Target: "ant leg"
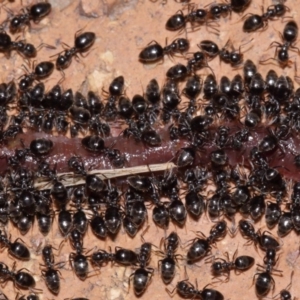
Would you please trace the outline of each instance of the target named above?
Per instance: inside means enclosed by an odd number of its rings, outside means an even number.
[[[65,79],[65,74],[63,70],[61,69],[60,71],[62,75],[61,79],[59,80],[57,84],[60,85],[61,85],[61,84]]]
[[[50,45],[46,43],[42,43],[35,49],[38,51],[43,47],[50,49],[58,49],[54,46]]]
[[[171,298],[172,297],[173,297],[176,291],[177,287],[173,287],[175,288],[171,291],[167,288],[165,288],[165,289]]]
[[[283,47],[281,46],[283,45],[278,42],[274,41],[269,45],[268,49],[272,48],[272,46],[273,48],[275,44],[277,49],[277,47]]]
[[[269,64],[273,64],[271,63],[265,63],[268,61],[272,60],[273,61],[277,61],[277,59],[273,58],[269,58],[265,60],[260,60],[259,63],[263,65]]]
[[[266,30],[267,30],[268,26],[268,22],[264,22],[262,30],[262,32]]]
[[[87,25],[84,26],[84,27],[75,32],[75,36],[74,34],[75,40],[79,34],[85,29]]]
[[[61,42],[61,44],[64,50],[68,50],[72,48],[73,47],[71,47],[67,44],[63,42]]]
[[[26,65],[22,64],[21,67],[23,67],[23,68],[27,74],[30,74],[30,72]],[[30,61],[26,59],[26,62],[30,68]],[[19,78],[23,76],[25,75],[21,75]]]
[[[219,24],[214,21],[208,21],[210,22],[206,22],[206,27],[208,31],[209,32],[210,32],[219,36],[220,34],[220,30],[215,27],[220,27]],[[210,25],[212,22],[214,26]],[[211,29],[213,30],[210,30]]]
[[[42,289],[34,288],[29,288],[29,289],[32,293],[39,294],[37,293],[41,293],[44,291]]]
[[[62,53],[66,51],[67,50],[63,50],[55,54],[50,56],[50,58],[58,56]]]
[[[75,55],[75,60],[79,63],[83,64],[84,68],[85,67],[85,63],[81,61],[78,55],[76,53]],[[80,55],[84,57],[82,54]]]
[[[297,65],[295,61],[294,66],[295,73],[293,74],[295,74],[294,77],[295,80],[299,85],[300,81],[300,76],[298,76],[297,71]]]
[[[296,53],[297,51],[299,55],[300,53],[300,49],[298,47],[294,46],[290,46],[291,51],[294,51],[294,49]]]
[[[239,46],[239,53],[241,53],[241,48],[248,44],[249,42],[250,44],[253,40],[253,38],[243,44]],[[249,50],[254,46],[252,45],[249,49],[245,50],[244,53]]]

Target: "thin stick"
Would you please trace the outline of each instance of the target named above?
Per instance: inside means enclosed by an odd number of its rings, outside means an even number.
[[[118,169],[94,170],[87,173],[90,174],[95,174],[99,176],[102,180],[116,178],[124,176],[153,172],[164,171],[176,167],[175,163],[169,162],[167,163],[160,164],[144,165],[135,167]],[[80,176],[71,172],[66,173],[60,173],[56,175],[59,177],[65,177],[63,181],[65,187],[75,186],[85,184],[85,180]],[[45,178],[40,178],[35,180],[34,187],[42,190],[45,189],[49,189],[52,187],[52,183]]]

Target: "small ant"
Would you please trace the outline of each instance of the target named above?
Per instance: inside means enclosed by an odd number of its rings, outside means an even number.
[[[282,41],[283,39],[283,43],[281,45],[280,43],[275,41],[271,43],[270,47],[276,46],[276,48],[275,57],[277,56],[277,58],[270,58],[274,60],[278,61],[279,65],[283,68],[291,66],[292,62],[289,58],[288,50],[297,51],[298,54],[300,54],[300,50],[296,47],[294,45],[296,41],[298,34],[298,26],[295,21],[289,21],[285,26],[283,31],[283,35],[281,35]],[[259,62],[263,64],[270,59],[267,59],[268,60],[263,60]]]
[[[210,245],[222,239],[226,235],[227,229],[227,223],[224,221],[220,221],[213,226],[210,231],[210,235],[206,238],[202,233],[199,237],[194,238],[191,242],[192,244],[189,249],[187,255],[187,260],[192,263],[202,258],[207,255],[210,251],[211,250],[211,246]]]
[[[13,17],[10,21],[10,30],[13,34],[14,33],[18,32],[26,26],[26,25],[30,27],[30,20],[34,21],[34,23],[38,23],[42,19],[50,13],[51,9],[51,4],[46,2],[41,2],[34,5],[26,7],[22,9],[23,14],[19,14]]]
[[[213,289],[205,288],[209,285],[207,285],[202,289],[204,290],[199,290],[198,288],[197,279],[196,282],[196,288],[191,282],[190,283],[188,278],[185,278],[187,279],[177,282],[176,287],[171,292],[170,290],[166,288],[167,293],[168,292],[169,296],[173,297],[175,292],[177,292],[180,296],[184,298],[195,299],[200,298],[198,299],[207,300],[211,299],[218,300],[223,300],[224,296],[218,291]]]
[[[179,52],[181,53],[187,51],[189,48],[189,42],[187,39],[183,38],[178,38],[173,41],[170,45],[165,45],[167,46],[163,47],[155,41],[154,40],[152,45],[151,43],[145,48],[141,51],[139,55],[139,59],[141,62],[148,63],[154,62],[159,60],[162,59],[165,54],[172,56],[174,53]]]
[[[181,10],[179,11],[168,19],[165,26],[167,30],[174,31],[182,29],[187,26],[186,25],[188,21],[192,24],[192,28],[193,30],[198,27],[204,24],[204,23],[208,24],[208,14],[207,10],[203,9],[196,9],[194,4],[189,4],[188,7],[189,11],[187,15],[184,15],[182,11]],[[194,24],[198,24],[195,26],[194,28]],[[218,30],[214,28],[216,31]]]
[[[65,69],[69,67],[71,63],[72,59],[73,55],[74,56],[78,59],[77,53],[81,54],[86,51],[94,44],[96,37],[95,33],[91,32],[85,32],[78,35],[81,31],[80,31],[75,34],[75,36],[74,47],[65,50],[58,55],[56,62],[56,68],[59,70]]]
[[[249,222],[245,220],[240,220],[239,223],[239,227],[242,234],[249,242],[253,241],[255,245],[258,243],[260,247],[264,250],[269,249],[277,249],[281,246],[280,245],[277,240],[270,235],[265,234],[270,232],[264,230],[263,234],[259,229],[256,233],[252,224]]]
[[[45,245],[43,249],[42,250],[42,255],[45,265],[40,265],[45,268],[42,271],[42,275],[45,281],[48,288],[52,293],[56,295],[59,293],[60,289],[60,283],[59,270],[56,269],[55,266],[61,264],[59,263],[55,264],[54,257],[54,255],[52,249],[56,249],[53,247],[49,244],[50,245]]]
[[[169,236],[163,239],[162,240],[164,244],[165,259],[159,260],[159,262],[158,263],[162,279],[165,284],[169,284],[173,279],[175,275],[175,271],[177,256],[182,257],[179,254],[175,255],[175,251],[177,250],[179,242],[179,237],[176,232],[171,232]]]
[[[20,91],[24,92],[24,91],[28,90],[35,80],[38,80],[43,79],[51,75],[54,69],[54,64],[48,61],[44,61],[39,63],[34,67],[34,71],[30,73],[27,69],[28,68],[24,68],[27,70],[28,74],[26,74],[22,75],[23,78],[21,79],[19,83],[19,87]]]
[[[225,253],[227,260],[227,261],[223,259],[218,259],[218,261],[214,261],[211,267],[214,275],[219,275],[225,273],[226,277],[226,282],[229,280],[230,270],[235,270],[235,273],[242,272],[247,270],[252,267],[255,261],[253,257],[245,255],[237,257],[237,250],[236,250],[233,256],[233,257],[232,261],[229,260],[229,256],[227,252]]]
[[[24,268],[23,268],[15,272],[15,266],[16,264],[14,263],[12,270],[9,270],[8,266],[2,262],[0,264],[0,277],[2,281],[7,281],[5,280],[12,279],[13,281],[15,286],[25,289],[31,289],[33,290],[36,283],[35,280],[32,275],[26,272],[22,271],[23,270],[28,270]]]
[[[261,16],[256,14],[251,14],[245,21],[243,25],[243,31],[246,32],[252,32],[262,28],[266,28],[269,20],[274,20],[279,17],[282,17],[286,12],[290,10],[289,8],[282,3],[277,3],[279,4],[269,6],[267,9],[267,12],[262,14]]]
[[[243,53],[241,53],[241,48],[245,45],[252,41],[253,40],[251,40],[240,46],[238,51],[235,50],[233,44],[231,40],[229,39],[226,43],[224,47],[220,50],[219,54],[220,60],[221,60],[226,63],[230,63],[232,67],[235,67],[241,65],[243,61]],[[232,51],[228,50],[231,49]]]
[[[257,273],[254,275],[255,281],[255,289],[256,293],[259,298],[262,297],[266,296],[269,292],[272,287],[273,291],[275,287],[275,282],[272,276],[272,272],[279,272],[279,276],[282,276],[282,271],[274,269],[273,267],[275,266],[278,260],[275,259],[276,255],[276,250],[274,249],[266,249],[266,254],[264,258],[264,263],[266,266],[265,268],[259,264],[258,267],[261,268],[265,269],[265,271],[261,273]]]
[[[150,283],[154,270],[155,269],[147,267],[150,261],[151,257],[152,244],[144,241],[143,235],[142,234],[142,239],[143,243],[140,248],[140,250],[138,256],[138,261],[140,265],[140,267],[139,268],[135,270],[135,272],[131,274],[129,278],[129,283],[132,276],[133,278],[133,286],[135,294],[138,296],[142,295],[145,291],[147,287]],[[146,231],[148,228],[147,226]]]
[[[232,8],[230,4],[222,3],[215,3],[217,4],[212,4],[209,9],[208,14],[210,18],[214,19],[218,19],[222,16],[227,16],[228,14],[231,15]]]
[[[11,51],[15,50],[25,58],[29,59],[35,57],[39,49],[44,46],[48,48],[54,49],[56,48],[47,44],[43,43],[38,47],[37,48],[33,45],[29,43],[28,42],[27,44],[25,40],[19,40],[12,41],[10,36],[2,29],[0,27],[0,51],[4,53],[7,58],[9,58],[10,54]]]

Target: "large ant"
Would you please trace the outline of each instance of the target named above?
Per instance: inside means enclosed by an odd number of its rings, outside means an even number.
[[[236,67],[243,63],[243,53],[241,53],[241,49],[244,45],[248,43],[248,42],[240,46],[238,51],[236,51],[233,45],[231,40],[229,39],[223,48],[219,51],[219,55],[220,59],[221,60],[226,63],[230,63],[232,65],[230,66]],[[229,50],[230,48],[231,50],[231,51]]]
[[[171,233],[168,237],[164,239],[165,258],[159,261],[158,263],[160,267],[160,271],[162,279],[165,284],[169,284],[173,279],[175,275],[175,269],[176,263],[175,261],[177,257],[182,255],[175,255],[175,251],[177,250],[179,242],[179,237],[176,232],[171,232]]]
[[[211,249],[210,245],[222,239],[226,235],[227,229],[227,223],[224,221],[220,221],[213,226],[210,231],[210,235],[206,238],[202,233],[200,237],[196,238],[191,241],[192,244],[189,249],[187,254],[187,258],[188,262],[192,263],[202,258],[207,255],[210,251]]]
[[[77,58],[77,54],[79,53],[81,54],[86,51],[94,44],[96,37],[95,33],[91,32],[85,32],[80,34],[76,33],[75,36],[74,47],[65,50],[61,53],[58,56],[56,62],[56,67],[59,71],[60,70],[68,68],[71,63],[73,55]]]
[[[175,31],[184,28],[189,21],[192,25],[193,30],[198,27],[204,24],[204,23],[208,24],[209,12],[205,9],[196,9],[194,4],[189,4],[188,7],[189,11],[187,15],[184,15],[182,11],[181,10],[179,11],[168,19],[165,26],[167,30]],[[218,32],[218,30],[214,28],[217,32]]]
[[[274,20],[279,17],[282,17],[289,9],[288,7],[281,3],[277,3],[279,4],[269,6],[266,12],[261,15],[262,16],[255,14],[251,14],[251,16],[246,19],[243,25],[243,31],[246,32],[252,32],[257,30],[261,28],[266,28],[267,25],[269,20]]]
[[[26,26],[30,26],[30,22],[31,20],[37,23],[47,15],[50,13],[51,9],[51,4],[46,2],[41,2],[30,6],[26,7],[22,9],[23,14],[19,14],[13,17],[10,21],[10,30],[13,34],[14,33],[18,32]]]
[[[229,260],[229,256],[227,252],[226,252],[225,256],[226,254],[227,261],[223,259],[214,260],[212,266],[211,265],[212,273],[215,275],[220,275],[224,273],[225,273],[226,277],[226,283],[229,279],[230,270],[235,270],[236,273],[245,271],[252,267],[255,261],[253,257],[245,255],[237,257],[237,250],[236,250],[233,256],[233,257],[232,261]]]
[[[55,264],[54,257],[54,255],[52,249],[56,249],[50,245],[45,245],[43,249],[42,250],[42,255],[45,265],[43,270],[42,271],[42,275],[44,279],[49,290],[56,295],[59,293],[60,289],[60,282],[59,271],[54,267],[57,265],[61,263],[59,263]]]
[[[9,58],[10,54],[11,51],[15,50],[25,58],[29,59],[35,57],[39,49],[44,46],[48,48],[54,49],[56,48],[47,44],[43,43],[39,46],[36,48],[33,44],[29,43],[26,43],[26,41],[17,39],[14,41],[12,41],[10,36],[3,30],[0,27],[0,52],[4,52],[5,56]]]
[[[23,270],[28,270],[24,268],[22,269],[21,269],[16,272],[15,271],[15,262],[12,269],[13,270],[9,270],[8,266],[2,262],[0,264],[0,276],[1,280],[5,281],[9,279],[13,280],[15,286],[25,289],[34,289],[35,283],[35,281],[32,275],[26,272],[22,271]]]
[[[129,282],[132,276],[133,278],[133,286],[135,294],[138,296],[142,295],[145,291],[151,280],[154,270],[155,269],[147,267],[151,258],[152,243],[144,242],[141,246],[140,249],[138,256],[138,261],[140,265],[139,269],[134,270],[136,271],[130,275]],[[144,241],[143,235],[142,237],[143,242]]]
[[[171,292],[170,290],[166,288],[166,290],[171,297],[173,296],[176,291],[180,296],[184,298],[195,299],[200,298],[198,299],[207,300],[211,299],[218,300],[222,300],[225,298],[224,297],[219,291],[212,289],[207,288],[208,284],[202,289],[204,290],[199,290],[198,287],[197,280],[196,283],[196,288],[191,282],[190,283],[188,277],[187,279],[180,281],[177,283],[175,288]]]
[[[275,41],[271,43],[270,47],[276,46],[276,50],[275,54],[276,58],[270,58],[277,61],[282,68],[289,67],[292,63],[292,62],[289,58],[288,50],[297,51],[298,54],[300,54],[300,50],[296,47],[294,45],[298,35],[298,26],[295,21],[289,21],[285,26],[283,31],[283,35],[281,35],[283,42],[281,45],[280,43]],[[259,62],[263,64],[270,59],[266,59],[268,60],[263,60]]]
[[[179,52],[181,53],[187,51],[189,47],[189,42],[187,39],[183,38],[179,38],[175,40],[169,45],[165,45],[167,46],[163,47],[155,41],[151,44],[142,50],[139,55],[139,60],[146,63],[153,62],[162,59],[165,54],[170,55],[170,57],[174,53]]]
[[[256,233],[253,226],[250,222],[249,222],[245,220],[240,220],[239,223],[239,227],[241,232],[244,237],[248,239],[249,242],[253,241],[255,245],[258,244],[263,250],[270,249],[279,249],[280,245],[276,239],[274,239],[271,235],[267,235],[268,231],[264,231],[262,234],[260,230],[259,229]]]
[[[31,72],[27,71],[29,73],[22,76],[23,78],[20,80],[19,85],[19,89],[23,92],[29,89],[29,88],[33,83],[36,79],[37,80],[43,79],[51,75],[54,69],[54,64],[48,61],[44,61],[39,63],[34,67],[34,71],[30,73]]]
[[[272,272],[279,272],[280,276],[282,276],[281,271],[282,273],[282,271],[274,269],[274,267],[278,261],[278,257],[276,260],[276,250],[274,249],[266,249],[266,254],[264,258],[264,260],[265,268],[259,264],[258,267],[261,268],[265,269],[264,272],[260,273],[256,273],[254,277],[255,279],[255,290],[258,297],[262,297],[266,296],[269,292],[271,288],[275,289],[275,282],[272,276]]]

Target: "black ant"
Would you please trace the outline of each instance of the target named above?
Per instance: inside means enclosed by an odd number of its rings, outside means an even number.
[[[84,148],[89,151],[95,153],[101,153],[107,156],[112,164],[114,168],[121,168],[124,166],[125,162],[125,158],[118,149],[112,149],[110,146],[109,148],[105,147],[103,139],[97,135],[90,135],[82,139],[81,143]]]
[[[35,283],[36,283],[32,275],[26,272],[22,271],[23,270],[28,270],[24,268],[23,268],[15,272],[15,268],[16,264],[14,263],[12,270],[9,270],[8,266],[2,262],[0,264],[0,277],[2,281],[7,281],[8,279],[12,279],[14,283],[15,286],[25,289],[34,289]]]
[[[145,97],[149,104],[148,106],[147,113],[146,111],[147,118],[151,126],[155,122],[157,118],[160,113],[160,103],[161,99],[160,94],[160,89],[156,79],[151,79],[146,88]]]
[[[231,11],[232,9],[230,4],[222,3],[218,3],[210,5],[208,12],[209,19],[210,18],[214,19],[218,19],[222,16],[226,17],[229,13],[231,16]]]
[[[19,299],[19,295],[17,293],[16,299],[19,300],[40,300],[39,296],[38,295],[34,293],[30,293],[27,297],[24,295],[22,295]],[[7,299],[2,299],[5,300]]]
[[[176,232],[171,232],[169,236],[164,239],[163,240],[164,246],[165,258],[159,261],[158,263],[162,279],[165,284],[169,284],[173,279],[175,275],[175,271],[177,256],[181,257],[181,255],[175,255],[175,251],[177,250],[179,243],[179,237]],[[162,252],[157,252],[160,253]]]
[[[44,46],[51,49],[55,49],[56,48],[47,44],[43,43],[38,47],[37,48],[33,45],[23,40],[19,40],[12,41],[10,36],[3,30],[0,29],[0,51],[4,53],[7,58],[11,57],[10,56],[11,51],[15,50],[25,58],[29,59],[35,57],[39,49]]]
[[[197,106],[196,101],[201,91],[202,87],[202,83],[199,76],[195,75],[190,77],[189,77],[183,90],[183,94],[188,98],[189,102],[187,107],[185,111],[185,114],[190,117],[192,117],[196,111],[197,110]]]
[[[123,219],[123,226],[125,230],[130,236],[134,236],[137,232],[139,228],[143,225],[147,217],[147,209],[145,203],[145,198],[141,195],[135,190],[132,189],[134,188],[129,187],[129,188],[125,194],[125,211],[126,213],[124,218]]]
[[[85,280],[88,276],[89,270],[88,257],[82,253],[84,249],[83,246],[83,236],[77,229],[73,229],[70,234],[70,239],[72,247],[74,248],[76,252],[71,252],[69,255],[69,261],[72,268],[75,272],[76,276],[81,280]]]
[[[289,8],[282,3],[277,3],[279,4],[272,5],[268,7],[266,13],[263,13],[261,16],[256,14],[251,14],[251,16],[246,19],[243,25],[243,31],[246,32],[252,32],[257,30],[261,28],[266,28],[267,25],[269,20],[274,20],[278,18],[283,16],[286,12],[290,10]]]
[[[208,174],[206,169],[201,169],[197,167],[196,168],[188,169],[185,171],[183,179],[182,179],[184,183],[186,183],[188,188],[188,192],[185,197],[186,203],[186,208],[189,213],[193,216],[197,218],[198,217],[203,213],[204,207],[204,201],[203,196],[198,193],[203,190],[207,183],[208,178]]]
[[[106,226],[108,230],[112,235],[116,235],[120,229],[122,218],[123,213],[121,210],[120,203],[119,205],[120,198],[120,194],[118,188],[115,186],[111,185],[110,180],[108,183],[108,188],[105,196],[107,205],[106,210],[104,215],[104,219]]]
[[[88,220],[86,215],[83,209],[83,206],[85,202],[85,187],[86,186],[82,185],[75,188],[73,192],[73,196],[71,205],[75,207],[77,211],[73,214],[73,224],[74,228],[78,230],[81,234],[85,234],[86,231],[88,226]]]
[[[224,296],[218,291],[213,289],[207,288],[208,285],[203,288],[203,290],[199,290],[198,287],[197,280],[196,283],[196,288],[191,282],[190,283],[188,277],[187,279],[177,282],[176,286],[173,291],[171,291],[167,289],[166,290],[171,297],[173,297],[175,292],[177,292],[181,297],[186,298],[195,299],[197,298],[205,300],[213,299],[216,300],[224,300]]]
[[[23,14],[19,14],[13,17],[10,21],[10,31],[14,33],[18,32],[26,26],[30,26],[30,22],[31,20],[37,23],[51,12],[51,4],[47,2],[41,2],[31,6],[25,7],[23,10],[22,8]]]
[[[224,221],[220,221],[212,227],[210,231],[210,235],[206,238],[201,232],[201,238],[196,238],[191,241],[192,244],[189,249],[187,254],[187,258],[188,262],[192,263],[202,258],[209,253],[211,249],[210,245],[221,239],[226,235],[227,229],[227,223]]]
[[[142,50],[139,55],[139,59],[141,62],[148,63],[154,62],[163,58],[164,55],[167,55],[172,56],[174,53],[179,52],[181,53],[187,51],[189,48],[189,42],[187,39],[183,38],[179,38],[175,40],[169,45],[165,45],[167,46],[163,47],[155,41],[151,44]]]
[[[13,108],[9,105],[16,99],[16,95],[17,89],[16,84],[12,81],[8,82],[10,83],[1,83],[0,86],[0,127],[4,126],[7,124],[8,120],[8,116],[7,112]],[[17,115],[14,120],[12,120],[10,124],[15,126],[17,125],[15,121],[17,117]]]
[[[50,245],[45,245],[43,249],[42,250],[42,255],[45,265],[45,269],[42,270],[42,275],[45,281],[48,288],[52,293],[57,295],[59,293],[60,289],[60,282],[59,271],[54,267],[59,264],[61,263],[59,263],[55,264],[54,257],[54,255],[52,249],[56,249]]]
[[[166,73],[166,77],[171,80],[176,81],[183,80],[191,72],[189,68],[188,70],[188,67],[180,63],[177,64],[170,68],[168,70]],[[193,64],[194,65],[196,64],[196,60]]]
[[[229,127],[225,126],[220,126],[217,130],[215,138],[215,143],[217,146],[217,147],[221,149],[227,147],[230,141],[230,137],[229,135],[230,131]]]
[[[248,42],[244,44],[239,47],[239,51],[236,51],[234,48],[232,41],[229,39],[225,45],[219,52],[219,54],[220,60],[225,62],[226,63],[230,63],[232,67],[236,67],[242,64],[243,60],[243,55],[241,52],[241,48],[246,44],[250,42]],[[228,50],[231,49],[232,51]]]
[[[177,13],[170,17],[167,21],[165,26],[167,30],[175,31],[184,28],[186,25],[189,21],[192,25],[197,24],[197,27],[203,24],[207,21],[208,15],[207,11],[204,9],[195,9],[195,5],[189,5],[189,9],[191,9],[191,11],[186,15],[185,16],[181,10]]]
[[[280,245],[276,239],[275,239],[270,235],[265,234],[270,232],[264,230],[263,234],[259,229],[256,233],[253,226],[250,222],[249,222],[245,220],[240,220],[239,223],[239,228],[243,236],[249,240],[249,242],[254,241],[255,245],[259,244],[259,245],[263,250],[270,249],[277,249],[281,246]]]
[[[161,118],[162,119],[164,123],[166,123],[170,121],[172,116],[176,120],[180,114],[178,107],[181,101],[181,99],[178,86],[178,82],[173,80],[168,79],[162,89],[162,105],[163,103]]]
[[[219,53],[219,48],[217,44],[209,40],[204,40],[199,43],[198,46],[209,58],[213,58],[217,56]]]
[[[98,177],[94,175],[89,175],[86,179],[87,184],[86,187],[90,195],[88,198],[88,202],[89,208],[93,213],[93,215],[91,219],[90,220],[90,224],[92,231],[96,237],[103,239],[107,237],[108,233],[102,214],[98,214],[98,210],[102,202],[99,197],[96,193],[97,191],[98,193],[103,191],[105,186],[102,180]]]
[[[123,93],[124,89],[124,77],[122,76],[118,76],[110,83],[108,95],[109,95],[107,102],[104,107],[104,109],[102,113],[103,117],[108,121],[114,120],[117,116],[118,112],[116,105],[116,102],[120,97]]]
[[[115,253],[108,252],[104,250],[98,250],[91,255],[90,257],[92,264],[101,267],[109,262],[114,262],[121,265],[126,266],[135,265],[138,261],[138,255],[133,251],[132,250],[119,247],[115,247]]]
[[[294,271],[292,271],[291,276],[290,282],[286,288],[281,290],[278,295],[274,296],[273,300],[278,298],[279,300],[296,300],[296,297],[295,297],[292,299],[292,296],[289,290],[292,284],[292,280],[294,273]],[[279,295],[280,299],[278,297]]]
[[[200,69],[204,67],[209,67],[207,63],[207,59],[205,53],[203,52],[198,51],[194,53],[193,52],[193,57],[189,59],[188,58],[186,69],[187,67],[187,74],[191,74],[195,73],[195,71]],[[183,74],[184,76],[184,71]]]
[[[138,176],[129,176],[127,179],[128,184],[135,190],[139,193],[143,194],[147,194],[149,195],[152,202],[155,206],[153,210],[152,217],[154,222],[159,226],[163,228],[167,228],[168,226],[170,217],[168,208],[164,203],[160,201],[160,196],[157,190],[157,187],[155,186],[154,179],[146,176],[142,176],[136,175]]]
[[[284,153],[283,148],[282,140],[286,140],[289,136],[290,134],[290,130],[289,126],[284,124],[281,124],[275,128],[275,131],[270,131],[270,134],[266,136],[259,142],[258,149],[262,154],[270,153],[272,151],[278,148],[280,149],[282,153]]]
[[[0,248],[7,247],[8,249],[8,253],[21,260],[29,260],[30,258],[30,253],[27,247],[22,243],[17,240],[23,241],[19,238],[17,239],[13,242],[10,241],[10,238],[7,238],[6,234],[2,234],[2,232],[0,229],[0,243],[4,245]]]
[[[285,26],[284,28],[282,37],[283,43],[281,44],[277,42],[272,42],[270,46],[271,47],[276,46],[276,50],[275,55],[278,58],[271,58],[276,60],[282,68],[289,67],[292,63],[292,62],[289,58],[288,50],[296,50],[298,54],[300,54],[300,50],[296,47],[294,45],[296,41],[298,34],[298,26],[295,21],[289,21]],[[265,60],[259,62],[263,64],[265,63],[265,62],[269,60],[269,59]]]
[[[82,53],[86,51],[94,44],[96,37],[95,33],[91,32],[87,32],[81,33],[80,34],[81,30],[75,34],[75,36],[74,47],[67,49],[62,52],[62,54],[59,54],[56,61],[56,67],[58,70],[62,70],[67,68],[70,66],[72,59],[73,55],[77,58],[78,53],[82,55]]]
[[[278,222],[282,216],[282,212],[280,206],[280,204],[276,202],[277,203],[275,203],[268,201],[267,200],[267,205],[265,215],[265,220],[267,225],[270,229],[274,227]],[[280,236],[281,236],[280,232],[282,228],[280,226],[280,230],[278,226],[278,232]],[[282,223],[286,223],[285,221]],[[285,229],[285,226],[284,227]]]
[[[28,70],[28,74],[23,75],[22,78],[19,83],[19,89],[23,92],[27,90],[32,85],[35,80],[40,80],[45,78],[51,75],[54,69],[54,65],[53,63],[48,61],[38,63],[34,68],[34,70],[31,74]]]
[[[227,260],[221,259],[216,259],[218,260],[217,262],[214,258],[211,268],[214,275],[219,275],[225,273],[226,277],[226,283],[229,279],[229,275],[231,270],[235,270],[236,273],[242,272],[247,270],[253,266],[255,261],[253,257],[245,255],[237,257],[237,250],[236,250],[233,256],[233,257],[232,261],[229,260],[229,256],[227,252],[225,253]]]
[[[265,269],[264,266],[258,265],[261,269],[262,268],[266,270],[264,272],[255,274],[254,279],[255,277],[255,289],[257,296],[262,297],[266,296],[269,292],[272,286],[274,290],[275,286],[275,282],[272,276],[271,277],[272,272],[279,272],[280,276],[282,276],[281,271],[282,273],[282,271],[274,269],[274,267],[279,259],[276,260],[276,250],[274,249],[266,249],[266,254],[264,258]]]
[[[135,272],[131,274],[129,278],[129,283],[132,276],[133,278],[133,286],[135,294],[138,296],[142,295],[145,291],[147,287],[150,283],[154,270],[155,269],[147,267],[150,261],[151,257],[152,244],[144,241],[143,234],[142,236],[143,244],[141,245],[138,256],[138,261],[140,266],[139,268],[135,270]],[[146,231],[148,228],[147,226]]]

